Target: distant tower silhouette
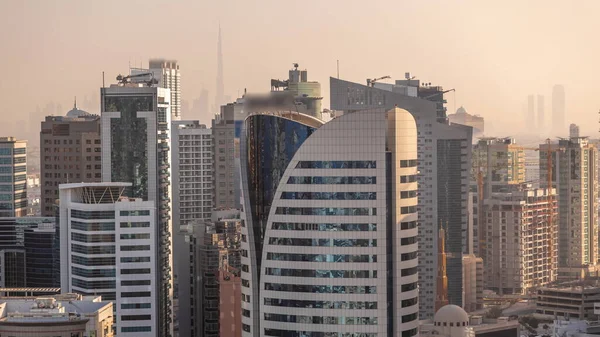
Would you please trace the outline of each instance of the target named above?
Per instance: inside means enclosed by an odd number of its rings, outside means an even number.
[[[220,106],[226,103],[224,97],[224,90],[223,67],[222,44],[221,29],[220,24],[219,27],[217,53],[217,73],[216,88],[215,105],[216,109],[220,109]],[[213,112],[217,113],[220,111],[215,111]]]
[[[542,95],[538,95],[537,98],[537,103],[538,123],[537,127],[540,132],[546,131],[545,130],[545,115],[544,108],[545,110],[544,96]]]
[[[565,124],[565,88],[561,85],[554,85],[552,92],[552,112],[553,132],[556,134],[561,134],[564,132]]]
[[[526,126],[528,129],[535,128],[535,100],[535,96],[533,95],[529,95],[528,98],[527,105]]]
[[[446,270],[446,264],[445,241],[445,231],[442,227],[439,232],[438,243],[438,261],[437,286],[435,306],[435,312],[436,312],[445,305],[449,304],[448,295],[448,280]]]

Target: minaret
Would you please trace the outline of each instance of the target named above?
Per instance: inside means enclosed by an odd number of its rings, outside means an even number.
[[[216,87],[215,106],[218,110],[221,105],[225,104],[224,99],[224,90],[223,67],[222,46],[221,29],[219,24],[218,42],[217,51],[217,74]]]
[[[435,310],[436,312],[442,307],[449,304],[448,297],[448,281],[446,271],[446,264],[445,241],[445,231],[442,227],[439,232],[438,245],[438,261],[437,286],[435,306]]]

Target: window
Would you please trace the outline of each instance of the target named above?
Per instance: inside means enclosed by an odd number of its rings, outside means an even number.
[[[404,206],[406,207],[401,207],[401,214],[407,214],[416,213],[417,211],[417,206]]]
[[[327,247],[377,247],[377,239],[323,239],[301,238],[289,238],[269,237],[269,245],[297,246]]]
[[[405,292],[410,291],[417,289],[417,282],[413,282],[415,283],[403,284],[401,287],[401,292]]]
[[[266,268],[266,275],[280,276],[289,277],[298,277],[321,278],[373,278],[372,273],[368,270],[324,270],[302,269],[271,268]]]
[[[149,280],[124,280],[122,281],[121,282],[121,286],[142,286],[151,285],[151,281]]]
[[[402,246],[407,245],[415,244],[417,241],[416,237],[410,237],[406,238],[401,238],[401,244]]]
[[[115,269],[92,269],[90,270],[77,267],[72,267],[72,271],[73,275],[82,277],[91,278],[116,277],[115,276]]]
[[[150,227],[150,223],[148,222],[121,222],[120,225],[121,228],[141,228]]]
[[[151,327],[149,326],[135,326],[131,327],[121,327],[121,331],[122,333],[137,332],[151,332]]]
[[[416,182],[417,180],[417,176],[415,175],[405,175],[400,177],[400,182],[403,183],[409,183]]]
[[[115,235],[113,234],[83,234],[72,232],[71,235],[71,239],[74,241],[78,242],[91,243],[95,243],[114,242],[115,240]]]
[[[356,262],[360,263],[371,262],[377,262],[377,255],[344,255],[322,254],[304,254],[282,253],[277,253],[267,252],[267,260],[284,261],[309,262]]]
[[[376,294],[377,286],[344,286],[322,285],[309,285],[289,284],[269,283],[265,283],[265,290],[288,292],[320,293],[349,294]]]
[[[376,192],[282,192],[281,199],[290,199],[313,200],[376,200]]]
[[[299,161],[295,168],[315,169],[330,168],[334,169],[353,168],[357,169],[368,168],[376,168],[376,161]]]
[[[413,221],[409,222],[402,222],[401,225],[401,230],[406,230],[416,228],[418,223],[417,221]]]
[[[275,214],[296,215],[316,215],[339,216],[363,216],[376,215],[376,208],[313,208],[277,207]]]
[[[274,298],[264,298],[264,305],[271,306],[287,307],[304,308],[327,309],[377,309],[377,302],[348,301],[329,301],[307,300],[298,300]]]
[[[121,269],[120,272],[121,275],[143,274],[150,274],[150,268],[140,268],[138,269]]]
[[[409,307],[417,304],[418,302],[418,297],[415,297],[415,298],[404,300],[402,300],[401,305],[402,308]]]
[[[116,228],[114,222],[110,222],[102,223],[104,222],[96,223],[85,223],[77,221],[71,221],[71,227],[73,230],[88,231],[112,231]]]
[[[120,211],[120,216],[146,216],[150,215],[150,211],[148,210],[134,210],[132,211]]]
[[[151,308],[151,304],[149,303],[127,303],[125,304],[121,304],[121,309],[147,309]]]
[[[150,239],[150,234],[148,233],[138,233],[134,234],[120,234],[120,238],[121,240],[136,239]]]
[[[338,317],[316,316],[301,316],[281,314],[277,314],[265,313],[264,317],[266,321],[271,321],[291,323],[299,323],[322,324],[349,325],[377,325],[377,317]]]
[[[76,244],[72,244],[72,251],[76,253],[86,254],[90,255],[101,254],[114,254],[115,252],[115,247],[114,245],[108,246],[84,246]]]
[[[122,321],[132,321],[145,320],[149,320],[151,319],[151,315],[122,315],[121,318]]]
[[[121,257],[120,259],[121,263],[135,263],[150,262],[150,257],[148,256],[144,256],[140,257]]]
[[[112,289],[116,288],[116,283],[114,280],[96,281],[87,281],[76,278],[72,278],[72,286],[77,287],[85,289]]]
[[[413,190],[409,191],[401,191],[401,199],[413,198],[417,197],[417,190]]]
[[[402,277],[407,276],[413,275],[417,273],[418,272],[417,267],[411,267],[413,268],[409,268],[403,269],[401,271],[401,275]]]
[[[114,219],[115,215],[113,211],[91,211],[75,210],[71,210],[71,217],[75,218],[84,219]]]
[[[120,251],[149,251],[150,249],[150,245],[126,245],[120,247]]]
[[[151,292],[122,292],[121,295],[121,297],[127,298],[136,297],[149,297],[151,296]]]
[[[274,222],[272,225],[272,229],[277,230],[296,230],[325,231],[377,231],[377,224],[371,223],[358,223],[354,224],[344,223],[338,224],[340,223],[286,223]]]
[[[411,159],[413,160],[401,160],[400,163],[400,167],[405,168],[412,167],[416,167],[417,165],[417,160],[415,159]]]
[[[293,176],[288,179],[288,184],[376,184],[376,177],[372,176],[373,177],[352,176],[348,177],[322,177],[314,176],[316,177],[308,176]]]
[[[86,266],[111,266],[115,265],[115,258],[113,257],[103,257],[89,258],[76,255],[72,255],[71,258],[73,264],[78,264]]]

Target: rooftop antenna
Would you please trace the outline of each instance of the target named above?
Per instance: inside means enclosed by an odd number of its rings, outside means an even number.
[[[337,60],[337,77],[339,80],[339,60]]]

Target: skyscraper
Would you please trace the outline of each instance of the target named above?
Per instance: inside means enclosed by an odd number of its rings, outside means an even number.
[[[565,125],[565,115],[566,111],[565,102],[565,91],[564,86],[560,85],[554,85],[552,93],[552,119],[553,123],[552,128],[555,133],[563,132]]]
[[[538,117],[537,126],[537,130],[540,132],[545,132],[546,130],[545,115],[545,107],[544,96],[542,95],[537,95],[537,119]]]
[[[66,116],[47,116],[41,124],[40,139],[40,155],[43,160],[40,166],[41,192],[41,211],[43,216],[55,216],[55,206],[59,191],[58,185],[73,182],[101,182],[101,150],[100,127],[100,117],[79,109],[75,101],[73,109],[67,112]]]
[[[171,97],[169,89],[145,86],[132,83],[120,83],[101,90],[102,160],[102,181],[107,182],[128,182],[132,184],[126,188],[126,196],[154,202],[156,213],[155,237],[157,248],[157,268],[155,276],[156,295],[158,300],[158,308],[154,307],[157,311],[158,335],[168,337],[173,335],[172,316],[173,280],[171,203],[172,197],[171,185],[170,129],[171,117],[169,101]]]
[[[240,114],[244,109],[243,101],[240,101],[221,106],[220,112],[212,121],[212,130],[214,149],[214,184],[215,188],[214,197],[214,205],[215,209],[235,209],[240,207],[240,195],[239,172],[235,167],[239,167],[239,142],[236,144],[238,124],[237,126],[236,115]]]
[[[527,130],[531,130],[531,129],[535,128],[536,123],[535,116],[535,97],[534,95],[530,95],[528,96],[527,105],[527,112],[526,116],[525,123]]]
[[[559,280],[566,280],[579,279],[582,275],[597,274],[598,262],[598,149],[587,140],[586,136],[577,138],[561,139],[558,144],[540,144],[540,174],[542,187],[547,187],[548,183],[546,178],[548,174],[547,165],[548,151],[551,151],[552,187],[556,188],[559,198],[559,235],[559,257],[558,261],[559,271],[558,276]]]
[[[156,204],[152,201],[125,197],[126,190],[131,189],[132,183],[109,182],[95,183],[64,184],[60,185],[60,231],[61,289],[63,293],[73,292],[85,295],[101,295],[103,299],[113,301],[116,314],[116,328],[118,336],[146,336],[150,337],[165,336],[158,332],[160,322],[157,318],[157,308],[159,294],[156,290],[157,258]]]
[[[182,118],[181,113],[181,76],[178,63],[176,60],[156,59],[149,59],[149,69],[137,68],[130,68],[130,75],[137,75],[151,72],[153,76],[158,82],[158,87],[168,89],[170,90],[171,120],[179,120]]]
[[[242,175],[244,222],[242,229],[242,336],[299,336],[306,335],[329,336],[416,336],[418,331],[417,212],[417,139],[415,121],[411,114],[401,109],[364,111],[339,117],[324,125],[318,119],[290,110],[283,109],[269,114],[254,109],[246,119],[241,136]]]
[[[222,43],[221,28],[219,24],[217,52],[217,68],[216,89],[216,93],[214,105],[215,109],[219,109],[220,106],[227,103],[224,96],[224,89],[223,66]]]
[[[420,82],[414,79],[399,81],[388,90],[359,84],[330,77],[331,109],[352,113],[374,108],[392,109],[396,106],[410,112],[416,120],[418,132],[417,149],[419,173],[417,177],[419,182],[419,245],[420,317],[424,319],[433,317],[436,294],[437,251],[438,231],[443,226],[447,228],[446,255],[447,259],[448,297],[450,304],[462,305],[462,254],[467,252],[472,240],[469,221],[469,202],[467,193],[470,181],[468,173],[471,166],[472,127],[447,123],[443,105],[443,91],[438,87],[425,90],[420,94],[425,98],[419,98]],[[429,96],[434,95],[435,102],[428,101]],[[428,96],[423,92],[436,92]]]
[[[27,215],[27,185],[27,142],[23,140],[18,140],[13,137],[0,137],[0,217],[18,217]]]

